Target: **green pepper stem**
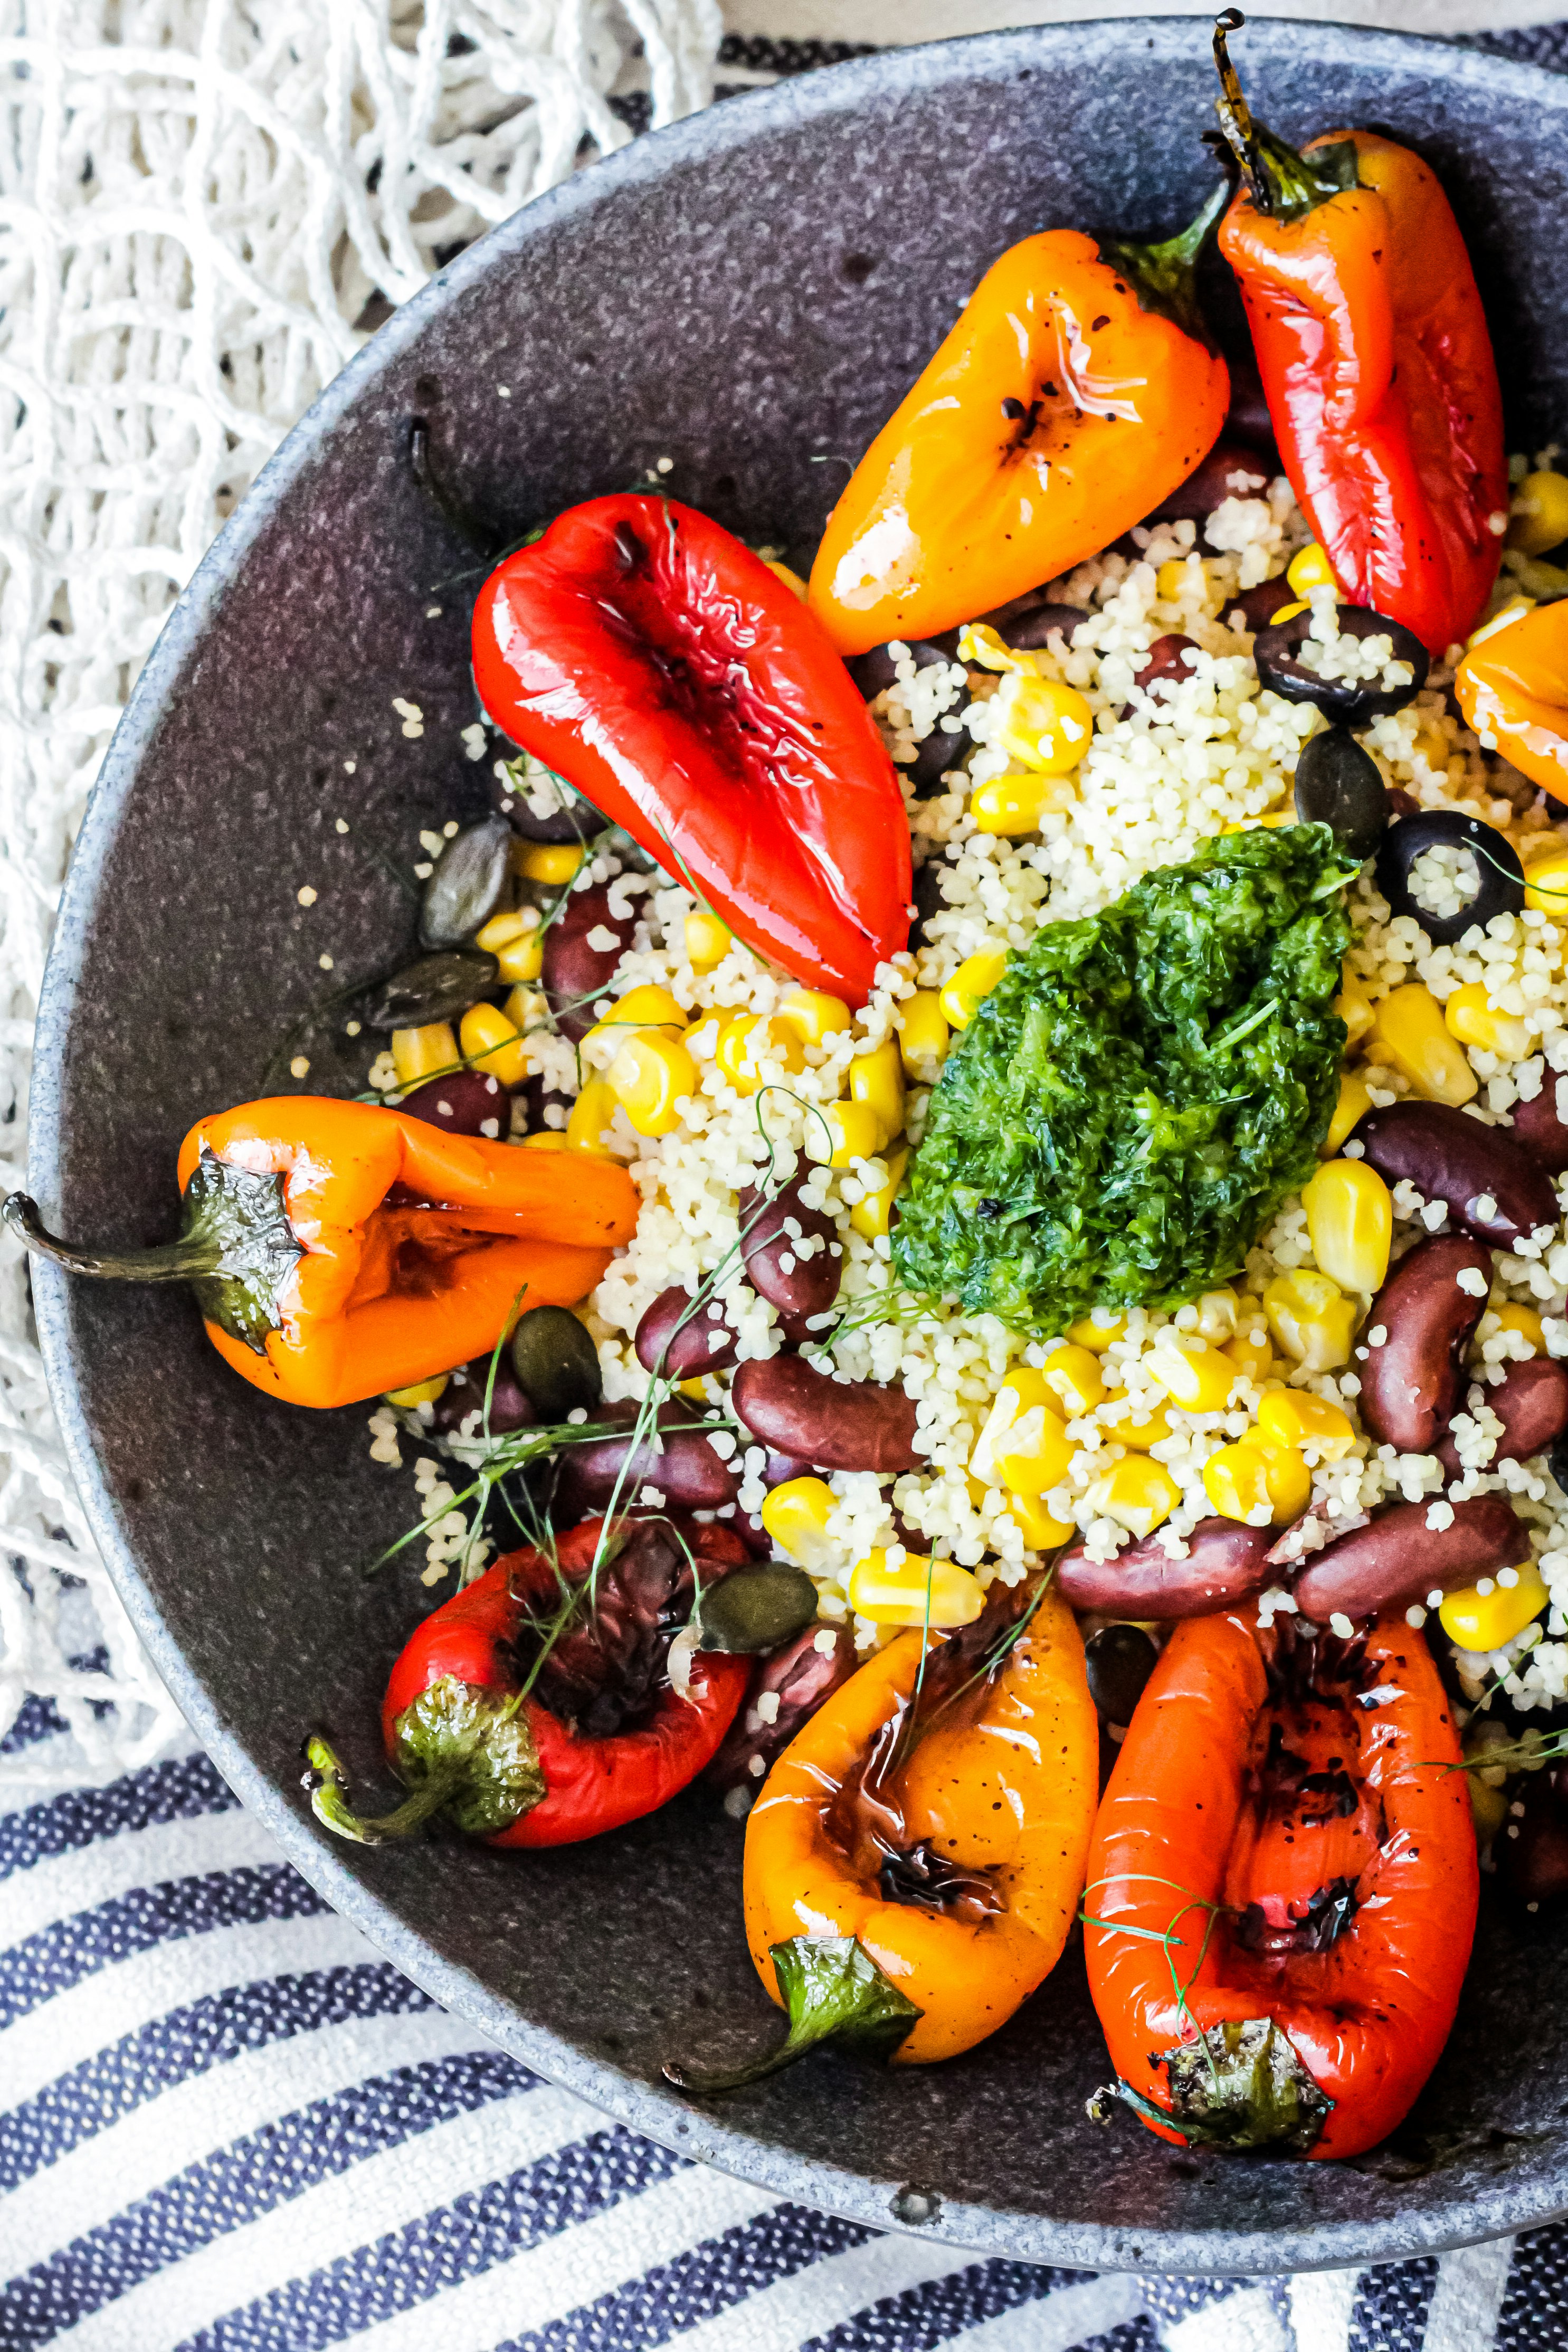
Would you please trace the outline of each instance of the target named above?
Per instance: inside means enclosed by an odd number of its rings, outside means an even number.
[[[47,1231],[35,1200],[23,1192],[12,1192],[0,1206],[0,1222],[30,1251],[76,1275],[140,1282],[164,1282],[188,1280],[214,1273],[223,1261],[223,1246],[215,1237],[190,1238],[141,1250],[91,1251],[76,1248]]]
[[[668,2061],[662,2070],[674,2086],[706,2095],[746,2086],[791,2063],[812,2048],[829,2043],[880,2063],[888,2063],[923,2012],[894,1987],[856,1938],[797,1937],[769,1948],[789,2022],[787,2037],[772,2050],[734,2067],[709,2070]]]
[[[457,1791],[466,1775],[466,1759],[454,1763],[449,1769],[434,1772],[402,1804],[385,1815],[369,1818],[357,1813],[347,1801],[347,1782],[340,1760],[328,1741],[318,1734],[309,1736],[304,1748],[309,1769],[303,1778],[317,1820],[338,1835],[366,1846],[376,1846],[407,1837],[444,1806]]]
[[[1197,295],[1196,268],[1205,244],[1228,203],[1231,192],[1229,182],[1221,182],[1188,226],[1168,239],[1149,243],[1114,241],[1101,245],[1105,260],[1132,278],[1145,307],[1162,311],[1198,341],[1208,339]]]
[[[1253,119],[1228,48],[1228,33],[1243,28],[1246,20],[1240,10],[1231,6],[1217,17],[1213,41],[1215,59],[1222,89],[1215,108],[1226,140],[1242,172],[1252,203],[1261,215],[1286,222],[1297,221],[1326,201],[1359,185],[1355,148],[1349,140],[1321,148],[1309,158]]]

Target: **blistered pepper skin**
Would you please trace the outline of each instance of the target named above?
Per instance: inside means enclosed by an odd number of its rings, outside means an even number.
[[[1131,279],[1103,257],[1093,236],[1058,229],[1023,239],[992,265],[929,365],[869,448],[830,519],[810,577],[810,605],[846,657],[893,639],[929,638],[1065,572],[1116,539],[1177,488],[1208,453],[1225,419],[1229,385],[1225,362],[1163,313],[1143,308]]]
[[[989,1693],[979,1722],[927,1731],[900,1779],[906,1832],[964,1869],[992,1871],[1007,1907],[979,1925],[882,1897],[876,1881],[859,1878],[824,1827],[833,1797],[914,1686],[923,1647],[919,1632],[903,1634],[870,1660],[818,1710],[774,1767],[748,1819],[744,1873],[747,1937],[764,1988],[779,2000],[769,1948],[797,1936],[855,1936],[884,1975],[923,2011],[894,2061],[916,2064],[956,2055],[992,2033],[1044,1979],[1060,1958],[1077,1909],[1097,1790],[1098,1732],[1076,1622],[1065,1603],[1047,1591]]]

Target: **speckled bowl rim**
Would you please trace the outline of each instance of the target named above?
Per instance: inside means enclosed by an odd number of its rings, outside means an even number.
[[[68,871],[42,988],[32,1086],[29,1183],[46,1203],[58,1197],[62,1067],[78,1000],[83,946],[141,761],[180,672],[273,512],[313,460],[319,441],[439,313],[519,246],[684,164],[741,150],[775,131],[854,110],[886,94],[998,76],[1017,63],[1047,69],[1056,58],[1097,53],[1110,65],[1131,46],[1186,54],[1199,28],[1191,16],[1087,20],[886,50],[737,97],[636,141],[528,205],[455,258],[392,317],[332,381],[270,459],[181,594],[139,677],[93,789]],[[112,1508],[94,1452],[71,1361],[61,1273],[35,1260],[33,1280],[40,1349],[65,1446],[96,1539],[135,1628],[189,1724],[235,1794],[321,1895],[424,1991],[534,2070],[652,2140],[793,2200],[887,2231],[909,2225],[891,2204],[902,2185],[803,2158],[736,2130],[536,2026],[434,1948],[306,1829],[294,1792],[266,1777],[174,1641]],[[1331,2222],[1307,2230],[1155,2231],[1071,2223],[988,2204],[945,2200],[919,2234],[967,2251],[1072,2268],[1235,2275],[1357,2265],[1453,2248],[1547,2221],[1568,2210],[1568,2169],[1552,2167],[1521,2191],[1516,2181],[1475,2198],[1466,2220]],[[1539,68],[1411,35],[1270,18],[1254,22],[1252,38],[1312,61],[1353,58],[1363,70],[1407,68],[1413,50],[1427,54],[1434,80],[1481,81],[1505,107],[1568,109],[1568,86]]]

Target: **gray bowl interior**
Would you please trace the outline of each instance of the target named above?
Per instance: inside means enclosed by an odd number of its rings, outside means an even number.
[[[1137,20],[1021,32],[879,57],[738,101],[640,143],[535,205],[460,258],[389,324],[293,435],[186,592],[141,679],[93,800],[65,898],[40,1020],[32,1180],[51,1222],[76,1237],[137,1243],[172,1230],[175,1146],[194,1116],[252,1094],[278,1035],[328,983],[384,966],[409,937],[411,901],[383,860],[413,857],[415,831],[480,803],[455,732],[473,715],[465,635],[476,560],[422,500],[403,456],[410,415],[429,416],[437,466],[461,497],[515,530],[673,457],[670,488],[753,537],[809,543],[852,461],[1000,248],[1042,225],[1167,230],[1193,214],[1214,176],[1197,135],[1213,120],[1206,32],[1193,21]],[[524,2059],[643,2131],[805,2202],[888,2227],[902,2184],[933,2198],[931,2231],[963,2246],[1054,2263],[1237,2272],[1349,2263],[1470,2240],[1568,2207],[1568,1952],[1548,1926],[1485,1918],[1457,2032],[1430,2088],[1395,2145],[1355,2165],[1221,2163],[1159,2146],[1129,2120],[1096,2130],[1082,2107],[1107,2063],[1075,1953],[1005,2032],[958,2063],[879,2074],[823,2056],[741,2095],[693,2106],[660,2082],[667,2054],[737,2051],[772,2028],[740,1934],[738,1827],[698,1799],[598,1843],[525,1860],[455,1844],[361,1853],[318,1834],[297,1789],[301,1733],[322,1724],[374,1780],[373,1717],[385,1669],[426,1596],[409,1565],[366,1582],[353,1570],[402,1528],[411,1487],[369,1462],[364,1410],[313,1417],[265,1402],[220,1365],[182,1297],[69,1286],[44,1270],[37,1304],[53,1388],[94,1523],[143,1636],[221,1769],[316,1885],[414,1978]],[[1511,446],[1534,446],[1563,416],[1568,376],[1568,84],[1479,55],[1391,37],[1260,22],[1237,47],[1256,104],[1287,135],[1351,121],[1389,126],[1438,165],[1473,243],[1512,401]],[[393,696],[422,707],[423,737],[404,739]],[[341,1090],[350,1070],[325,1055],[312,1082]]]

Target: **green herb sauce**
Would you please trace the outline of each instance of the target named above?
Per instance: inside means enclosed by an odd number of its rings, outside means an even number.
[[[1269,1218],[1312,1174],[1336,1099],[1346,1029],[1333,1008],[1351,934],[1342,892],[1357,870],[1322,824],[1253,830],[1207,842],[1189,864],[1155,870],[1099,917],[1047,926],[1028,951],[1014,957],[949,1057],[932,1099],[893,1238],[894,1266],[909,1289],[953,1297],[1018,1329],[1054,1335],[1093,1306],[1174,1307],[1236,1274]]]

